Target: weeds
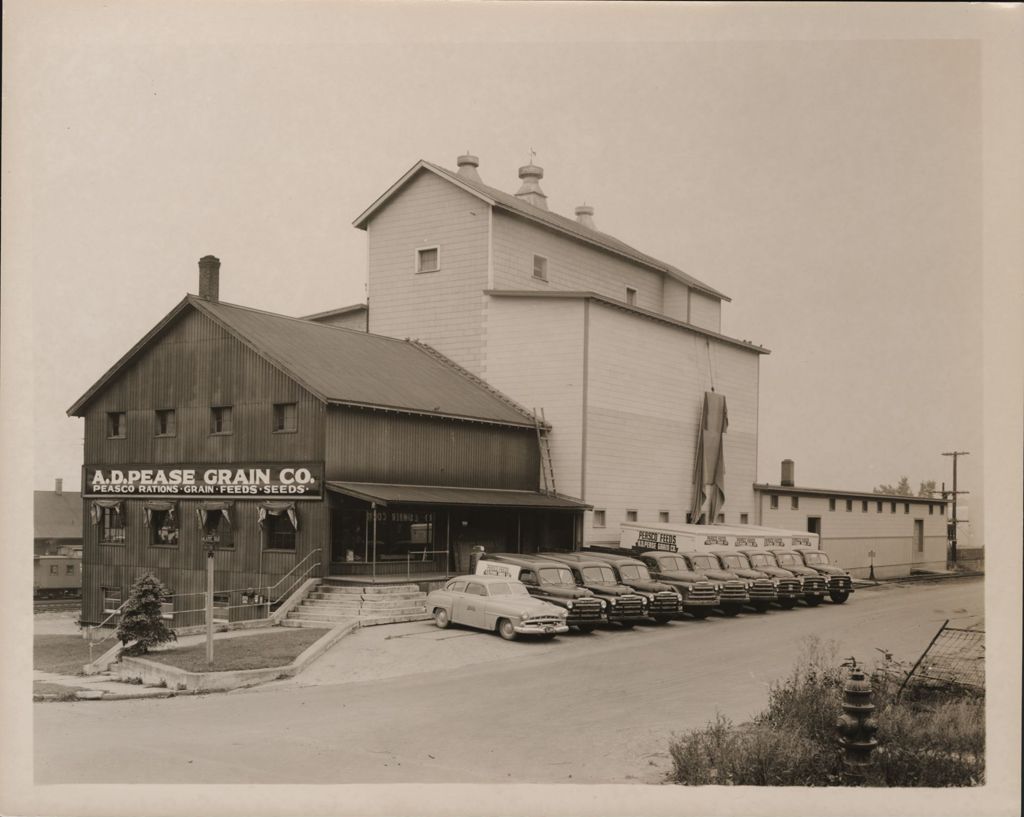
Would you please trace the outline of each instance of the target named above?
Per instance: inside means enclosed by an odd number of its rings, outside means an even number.
[[[736,725],[720,715],[704,727],[674,738],[669,747],[673,765],[670,781],[687,785],[833,786],[855,784],[846,773],[834,723],[841,713],[842,689],[847,670],[836,662],[834,644],[813,638],[804,643],[804,651],[788,677],[772,686],[767,707],[749,723]],[[984,696],[953,690],[920,690],[897,701],[898,682],[878,674],[874,680],[879,747],[861,784],[871,786],[969,786],[984,783]]]

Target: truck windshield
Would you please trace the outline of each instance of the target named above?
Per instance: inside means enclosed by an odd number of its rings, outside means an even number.
[[[519,582],[511,582],[509,583],[496,583],[489,585],[489,591],[491,596],[515,595],[529,595],[525,586]]]
[[[619,566],[619,572],[624,579],[631,579],[648,580],[651,578],[648,570],[646,566],[628,564]]]
[[[771,566],[771,559],[767,554],[761,553],[751,554],[748,557],[751,564],[754,567]]]
[[[695,568],[702,569],[710,569],[714,570],[720,568],[717,562],[713,557],[707,556],[692,556],[691,560]]]
[[[722,563],[727,567],[743,569],[749,567],[749,565],[741,554],[729,554],[727,555],[720,556]]]
[[[583,578],[587,581],[609,583],[616,583],[614,572],[610,567],[586,567],[582,569]]]
[[[543,568],[538,571],[540,579],[542,583],[552,584],[575,585],[572,575],[568,568]]]
[[[819,551],[804,551],[804,556],[806,564],[828,564],[829,562],[827,555]]]
[[[672,556],[665,556],[663,557],[658,557],[658,561],[659,569],[663,571],[673,571],[688,572],[689,568],[685,561],[680,557]]]
[[[777,552],[774,554],[777,561],[780,566],[793,565],[797,565],[797,560],[795,555],[790,553],[779,553]]]

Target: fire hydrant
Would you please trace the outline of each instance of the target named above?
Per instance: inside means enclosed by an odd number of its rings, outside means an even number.
[[[839,718],[836,725],[840,736],[839,741],[845,752],[844,761],[851,775],[859,778],[871,763],[871,755],[878,743],[875,737],[878,727],[873,715],[875,707],[872,701],[872,686],[867,674],[858,667],[854,658],[849,660],[850,672],[843,688],[843,714]]]

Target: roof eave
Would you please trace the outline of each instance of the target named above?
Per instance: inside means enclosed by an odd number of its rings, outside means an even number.
[[[398,406],[355,401],[338,398],[326,398],[325,402],[329,405],[383,411],[407,415],[421,416],[498,426],[532,430],[536,427],[525,418],[522,422],[506,421],[469,415],[462,415],[438,411],[437,412]]]
[[[493,200],[472,187],[462,183],[456,178],[441,174],[429,163],[421,158],[352,222],[353,226],[359,229],[366,229],[368,223],[375,214],[388,203],[391,198],[420,171],[427,171],[455,185],[471,195],[492,206],[496,203]]]
[[[937,503],[949,502],[949,500],[941,498],[915,496],[911,495],[890,494],[822,488],[809,488],[798,486],[789,486],[755,483],[753,486],[755,491],[768,491],[782,493],[796,493],[809,495],[842,497],[886,501]]]

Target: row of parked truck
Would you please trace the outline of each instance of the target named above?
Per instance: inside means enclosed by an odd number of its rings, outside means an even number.
[[[722,550],[680,551],[593,547],[577,552],[549,552],[533,554],[482,553],[476,567],[476,574],[518,580],[532,596],[566,610],[565,625],[586,632],[605,622],[629,627],[644,621],[663,623],[687,615],[701,620],[715,610],[729,617],[748,609],[762,614],[774,606],[789,610],[801,602],[813,608],[829,597],[833,603],[843,604],[854,590],[849,574],[829,562],[827,554],[813,548],[731,548]]]

